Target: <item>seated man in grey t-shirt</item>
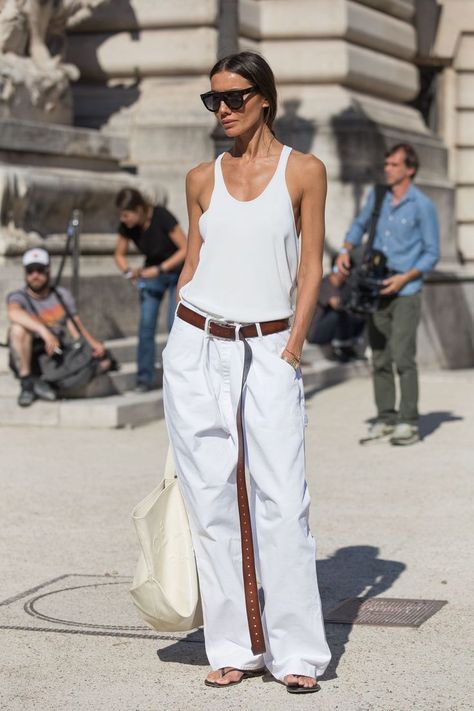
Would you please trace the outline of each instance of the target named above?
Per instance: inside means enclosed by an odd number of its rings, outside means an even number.
[[[48,251],[41,248],[27,250],[23,256],[23,264],[25,272],[25,286],[8,294],[7,299],[7,313],[10,324],[9,332],[10,366],[21,384],[18,404],[23,407],[31,405],[36,397],[50,401],[56,399],[56,393],[47,383],[41,380],[38,359],[41,354],[46,353],[51,357],[60,347],[61,340],[66,334],[77,339],[79,335],[67,312],[72,315],[92,349],[95,357],[102,359],[105,353],[104,345],[93,337],[84,327],[78,315],[77,310],[72,294],[64,287],[57,287],[58,297],[50,286],[50,259]]]

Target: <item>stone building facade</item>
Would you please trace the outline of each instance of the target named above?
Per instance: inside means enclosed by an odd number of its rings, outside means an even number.
[[[116,0],[104,4],[87,23],[79,27],[69,39],[69,58],[81,70],[81,81],[75,88],[76,123],[127,136],[129,141],[129,161],[141,175],[153,184],[163,184],[168,194],[168,206],[186,224],[184,175],[194,165],[213,156],[212,131],[215,119],[202,107],[199,95],[207,85],[207,72],[216,60],[218,44],[218,0]]]
[[[456,209],[457,243],[460,256],[463,261],[474,262],[474,3],[470,0],[441,0],[442,9],[432,52],[433,59],[442,69],[438,89],[439,134],[449,151],[448,174],[456,189]]]
[[[74,91],[76,124],[127,137],[129,148],[128,163],[150,182],[166,189],[168,205],[186,226],[184,175],[196,163],[210,159],[223,146],[216,137],[214,118],[200,106],[199,94],[208,88],[207,72],[219,55],[238,48],[254,48],[267,58],[277,76],[280,106],[275,128],[279,139],[301,150],[314,152],[325,162],[328,171],[327,240],[329,253],[340,245],[348,225],[359,209],[371,184],[380,176],[385,147],[404,139],[416,145],[422,166],[416,182],[437,202],[442,228],[442,265],[425,290],[425,317],[422,332],[422,359],[448,365],[464,365],[474,362],[472,318],[474,303],[472,268],[460,265],[474,260],[474,131],[471,116],[474,106],[474,3],[470,0],[196,0],[116,0],[104,4],[70,36],[69,57],[81,69],[81,79]],[[462,339],[447,326],[454,308],[467,325]]]
[[[303,150],[316,152],[326,163],[329,175],[328,230],[330,242],[338,243],[351,217],[358,209],[365,189],[381,171],[381,152],[386,145],[403,137],[416,143],[422,155],[421,185],[436,195],[443,213],[446,258],[456,253],[451,222],[452,182],[448,175],[446,150],[443,141],[428,129],[419,111],[408,104],[419,94],[419,76],[417,66],[417,36],[414,24],[416,0],[241,0],[237,3],[214,0],[160,0],[116,0],[102,5],[89,21],[80,26],[70,38],[69,58],[81,69],[81,80],[75,90],[76,123],[128,136],[130,161],[145,178],[166,185],[170,207],[186,222],[183,181],[187,169],[214,154],[212,135],[214,120],[200,105],[199,93],[208,87],[207,72],[217,57],[219,44],[219,11],[235,3],[239,17],[238,47],[260,50],[269,60],[279,81],[280,109],[276,129],[282,139]]]
[[[401,139],[413,143],[421,155],[421,169],[416,182],[437,202],[442,226],[442,265],[425,289],[425,315],[422,337],[424,359],[451,366],[474,363],[473,317],[474,309],[474,218],[474,121],[474,1],[463,0],[104,0],[86,20],[69,31],[67,60],[80,68],[81,78],[74,86],[74,124],[126,142],[128,149],[121,166],[135,172],[158,194],[164,189],[168,206],[186,227],[184,180],[187,170],[201,161],[209,160],[223,147],[212,115],[203,109],[198,95],[208,88],[208,70],[220,55],[238,48],[253,48],[267,57],[277,77],[280,103],[275,132],[281,140],[301,150],[314,152],[325,162],[328,172],[327,237],[328,253],[339,246],[350,221],[358,211],[370,186],[381,174],[384,149]],[[466,325],[462,339],[449,325],[453,308]]]

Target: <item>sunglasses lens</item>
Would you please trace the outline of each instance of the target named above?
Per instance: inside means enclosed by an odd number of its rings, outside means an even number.
[[[46,267],[42,266],[30,265],[32,266],[27,266],[26,269],[27,274],[32,274],[36,272],[36,273],[43,274],[46,272]]]
[[[218,94],[208,93],[201,97],[204,104],[206,108],[210,111],[215,112],[218,110],[220,103],[220,98]]]
[[[240,109],[243,105],[244,101],[244,97],[242,93],[233,92],[229,92],[229,93],[225,95],[224,100],[228,107],[235,110]]]

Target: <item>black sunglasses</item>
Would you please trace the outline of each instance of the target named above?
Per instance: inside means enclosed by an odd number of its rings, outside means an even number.
[[[48,271],[48,267],[47,267],[43,265],[33,264],[25,267],[25,270],[28,275],[35,273],[44,274]]]
[[[210,91],[199,96],[207,109],[212,112],[217,112],[222,101],[226,104],[227,107],[233,110],[239,110],[244,104],[244,97],[249,94],[258,93],[258,89],[255,87],[248,87],[248,88],[237,90],[232,90],[225,92],[220,92]]]

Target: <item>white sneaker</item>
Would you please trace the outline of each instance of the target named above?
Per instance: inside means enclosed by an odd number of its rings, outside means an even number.
[[[418,427],[407,423],[400,423],[396,425],[389,442],[393,445],[410,445],[419,441],[420,437]]]
[[[360,439],[358,444],[365,445],[388,441],[389,437],[394,433],[395,427],[388,423],[381,421],[377,421],[370,426],[366,437]]]

